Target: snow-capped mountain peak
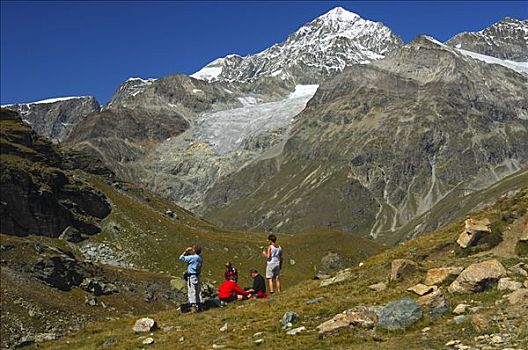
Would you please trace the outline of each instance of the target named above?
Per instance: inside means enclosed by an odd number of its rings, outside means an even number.
[[[401,39],[381,23],[363,19],[358,15],[348,11],[341,7],[337,7],[309,22],[293,33],[289,35],[285,41],[274,45],[256,54],[243,57],[236,55],[230,55],[213,61],[191,76],[195,78],[209,81],[244,82],[255,80],[261,77],[272,77],[291,80],[301,84],[314,84],[322,77],[326,77],[342,71],[346,66],[357,63],[365,63],[382,58],[384,54],[402,44]]]
[[[461,33],[448,40],[448,45],[480,54],[513,61],[524,62],[528,62],[528,19],[522,20],[506,17],[501,20],[484,29],[478,31]]]

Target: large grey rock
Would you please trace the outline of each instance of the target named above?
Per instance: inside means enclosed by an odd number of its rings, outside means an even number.
[[[419,305],[413,299],[401,299],[390,303],[383,308],[381,310],[379,314],[379,326],[388,330],[397,330],[406,328],[418,321],[422,318],[422,312]]]
[[[343,328],[353,327],[366,328],[372,328],[378,323],[378,315],[373,308],[362,306],[357,306],[347,310],[335,316],[331,319],[321,324],[316,327],[320,334],[325,334],[333,332]]]
[[[438,316],[445,313],[449,311],[449,305],[446,297],[441,288],[437,288],[432,292],[419,297],[416,301],[424,312],[428,312],[434,316]]]
[[[295,312],[291,311],[289,311],[285,313],[282,318],[281,321],[282,326],[285,327],[289,324],[293,324],[299,320],[300,318],[299,314]]]
[[[98,278],[85,278],[81,284],[80,287],[85,290],[97,296],[114,294],[120,292],[117,286],[111,283]]]
[[[508,277],[503,278],[499,279],[497,287],[498,290],[502,291],[506,290],[510,291],[514,291],[519,289],[522,288],[522,283],[517,281],[515,281]]]
[[[466,268],[448,288],[449,292],[454,293],[464,293],[481,292],[495,284],[499,278],[506,275],[507,271],[499,261],[495,259],[484,261],[479,263],[475,263]]]
[[[463,267],[444,267],[438,268],[429,269],[423,284],[428,285],[440,285],[446,282],[451,282],[448,280],[456,278],[463,270]]]
[[[392,281],[398,280],[411,273],[418,267],[417,263],[411,260],[407,259],[394,259],[391,264],[391,269],[390,273],[389,278]]]
[[[352,273],[349,269],[345,269],[345,270],[338,271],[334,277],[323,279],[320,284],[321,287],[329,286],[330,285],[348,280],[352,277]]]
[[[143,333],[150,332],[155,329],[156,329],[157,325],[156,321],[154,319],[150,318],[139,318],[135,323],[133,329],[134,332],[139,333]]]
[[[477,243],[482,236],[486,235],[491,233],[490,222],[487,218],[480,220],[470,219],[465,220],[465,229],[460,235],[457,241],[460,247],[464,249],[477,244]]]

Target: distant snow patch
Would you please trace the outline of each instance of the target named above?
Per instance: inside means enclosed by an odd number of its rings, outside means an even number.
[[[484,62],[491,64],[498,64],[516,71],[522,73],[528,73],[528,62],[519,62],[504,60],[498,58],[480,54],[462,49],[456,49],[461,53],[465,55]]]
[[[207,81],[211,81],[215,79],[220,75],[222,71],[222,67],[212,67],[206,66],[190,76],[194,78]]]
[[[314,95],[317,90],[319,86],[320,85],[296,85],[295,90],[294,92],[290,93],[289,98],[294,98],[310,96],[310,97]]]
[[[46,104],[58,102],[75,99],[87,98],[90,96],[71,96],[69,97],[60,97],[47,99],[33,102],[23,103],[18,103],[2,105],[1,107],[5,107],[17,105],[21,105],[40,104]]]

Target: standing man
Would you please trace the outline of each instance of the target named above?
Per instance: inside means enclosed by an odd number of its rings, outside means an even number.
[[[270,292],[272,295],[274,292],[273,279],[275,282],[277,292],[281,291],[280,281],[279,277],[282,264],[282,247],[276,243],[277,237],[271,233],[268,237],[268,248],[262,251],[263,256],[267,258],[266,277],[268,280]]]
[[[180,255],[179,260],[187,264],[187,270],[184,276],[187,282],[188,292],[188,301],[191,306],[191,313],[197,312],[201,310],[201,288],[200,275],[202,263],[201,251],[201,247],[198,245],[193,245],[195,246],[186,248],[184,252]]]

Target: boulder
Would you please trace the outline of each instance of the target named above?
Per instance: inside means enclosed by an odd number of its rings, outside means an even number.
[[[170,282],[170,287],[175,290],[180,291],[185,291],[187,286],[187,285],[186,281],[181,278],[172,278]]]
[[[448,288],[449,292],[454,293],[464,293],[481,292],[492,286],[501,277],[505,275],[507,271],[499,261],[495,259],[488,260],[478,263],[474,263],[465,269]]]
[[[97,296],[114,294],[119,292],[118,288],[114,284],[107,282],[101,280],[97,278],[85,278],[81,284],[80,287],[84,290],[93,294]]]
[[[458,315],[463,314],[467,311],[466,310],[470,305],[462,303],[460,304],[458,304],[453,311],[453,313]]]
[[[521,306],[522,305],[524,306],[528,305],[528,289],[523,288],[517,290],[506,296],[510,304],[515,305]]]
[[[435,286],[431,286],[420,283],[408,288],[407,291],[413,292],[421,296],[432,292],[436,290],[438,288]]]
[[[461,324],[467,321],[467,317],[464,315],[458,315],[453,318],[453,321],[457,324]]]
[[[320,286],[322,287],[326,286],[340,282],[350,279],[352,276],[352,272],[348,269],[344,269],[346,270],[338,271],[336,275],[336,276],[326,279],[321,281]]]
[[[33,276],[44,281],[51,286],[64,291],[69,291],[75,286],[80,285],[83,280],[83,270],[79,263],[73,258],[65,254],[61,254],[46,256],[39,259],[33,267]]]
[[[491,327],[491,323],[489,318],[487,316],[480,314],[475,314],[470,317],[470,320],[473,327],[477,332],[481,333],[489,331]]]
[[[294,336],[306,330],[306,327],[304,326],[300,326],[302,327],[295,328],[287,331],[286,334]]]
[[[306,302],[307,305],[310,305],[322,302],[325,300],[325,297],[317,297],[312,299],[311,299],[307,301]]]
[[[498,282],[497,288],[499,291],[503,291],[507,290],[510,291],[514,291],[519,289],[522,287],[522,283],[520,282],[515,281],[508,277],[504,277],[506,278],[501,278]]]
[[[285,327],[289,324],[288,323],[292,324],[298,321],[300,318],[299,314],[295,313],[297,312],[287,311],[289,312],[285,312],[281,320],[281,323],[283,327]]]
[[[420,307],[414,300],[406,298],[392,302],[381,309],[378,319],[379,326],[388,330],[396,330],[405,329],[422,318],[422,312]]]
[[[417,263],[411,260],[407,259],[396,259],[392,261],[390,275],[389,277],[391,281],[397,280],[404,277],[406,275],[413,272],[417,267]]]
[[[333,318],[323,323],[316,327],[320,334],[325,334],[333,332],[343,328],[351,327],[370,328],[374,327],[378,321],[378,317],[373,308],[364,306],[356,306],[337,315]]]
[[[440,268],[436,268],[428,270],[424,283],[426,285],[440,285],[445,282],[447,282],[450,278],[454,279],[463,271],[463,267],[444,267]],[[448,283],[452,281],[451,279]]]
[[[370,285],[367,287],[370,289],[377,292],[383,291],[387,289],[387,287],[386,283],[382,282],[378,282],[378,283]]]
[[[457,241],[460,247],[464,249],[471,246],[476,245],[478,241],[483,235],[491,233],[490,222],[487,218],[480,220],[470,219],[465,220],[465,229],[460,235]]]
[[[339,270],[347,266],[344,266],[344,262],[343,260],[337,253],[333,252],[328,252],[328,253],[324,255],[321,259],[321,266],[320,270],[325,272],[328,273]]]
[[[418,304],[424,312],[429,312],[433,316],[438,316],[450,310],[449,308],[447,299],[441,288],[438,288],[431,293],[424,295],[417,299]]]
[[[143,333],[150,332],[156,329],[157,325],[156,321],[150,318],[141,318],[136,321],[134,327],[133,326],[133,331],[137,333]]]

